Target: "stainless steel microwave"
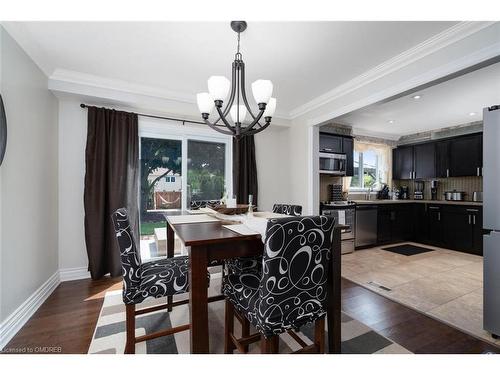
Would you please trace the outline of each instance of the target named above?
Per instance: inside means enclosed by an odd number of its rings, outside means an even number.
[[[346,176],[346,154],[338,153],[329,153],[319,152],[319,172],[324,174],[328,174],[342,176]]]

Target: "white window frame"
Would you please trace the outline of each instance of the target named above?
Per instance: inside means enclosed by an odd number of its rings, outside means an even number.
[[[358,167],[358,178],[362,186],[360,187],[349,187],[349,191],[352,192],[368,192],[370,189],[370,187],[364,187],[364,167],[363,152],[358,152],[359,156]],[[379,163],[379,155],[376,155],[376,181],[379,181],[380,176]],[[376,188],[372,188],[372,191],[376,192],[380,190],[380,186]]]
[[[187,199],[188,140],[192,140],[221,143],[225,145],[225,185],[228,196],[232,196],[233,192],[233,183],[232,162],[233,158],[232,141],[232,137],[221,134],[203,125],[189,124],[182,125],[180,122],[142,117],[139,117],[139,141],[141,137],[178,140],[182,141],[182,163],[181,167],[182,179],[182,190],[181,209],[185,210],[189,209]]]

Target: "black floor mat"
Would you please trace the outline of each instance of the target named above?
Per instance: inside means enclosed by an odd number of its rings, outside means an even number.
[[[409,244],[405,244],[403,245],[399,245],[388,247],[382,248],[382,250],[384,250],[388,251],[407,256],[415,255],[427,252],[434,251],[433,249],[426,248]]]

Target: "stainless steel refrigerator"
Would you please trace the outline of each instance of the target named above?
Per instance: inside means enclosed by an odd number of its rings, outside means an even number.
[[[494,338],[500,337],[500,106],[496,105],[483,110],[483,204],[483,229],[485,230],[483,239],[484,255],[484,315],[483,326],[485,330],[491,333]]]

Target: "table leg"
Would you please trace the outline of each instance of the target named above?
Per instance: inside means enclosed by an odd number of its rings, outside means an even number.
[[[167,257],[170,258],[174,257],[175,235],[173,229],[168,221],[167,221],[166,225],[167,239],[166,248],[167,246]],[[173,302],[173,296],[168,296],[167,298],[167,302],[170,306]],[[168,310],[170,312],[172,311],[172,307],[169,307]]]
[[[207,267],[208,263],[207,258],[207,250],[206,246],[191,246],[188,251],[190,263],[190,271],[189,275],[190,281],[189,304],[190,308],[190,339],[191,353],[209,353],[208,310],[208,292]]]
[[[332,255],[330,258],[330,268],[328,284],[328,347],[329,353],[341,353],[341,232],[339,228],[334,228],[334,238],[332,246]]]

